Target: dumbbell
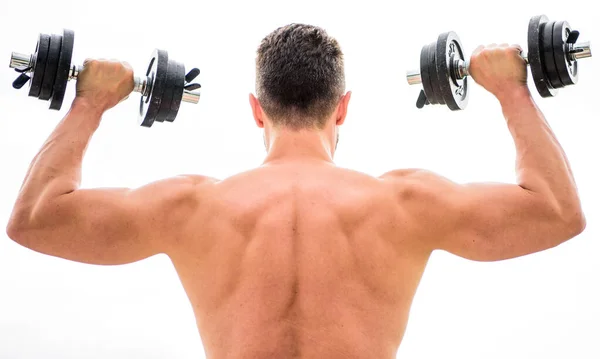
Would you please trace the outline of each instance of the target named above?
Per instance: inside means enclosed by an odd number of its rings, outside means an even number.
[[[571,29],[567,21],[549,21],[547,17],[543,15],[531,17],[528,29],[528,41],[527,56],[521,55],[530,67],[535,85],[540,95],[545,98],[556,96],[560,88],[576,84],[578,80],[578,60],[592,56],[589,42],[577,43],[579,32]],[[420,59],[420,71],[407,71],[407,80],[410,85],[423,84],[416,106],[421,109],[426,105],[445,104],[452,110],[464,110],[468,104],[469,90],[469,61],[464,52],[457,34],[451,31],[440,35],[437,41],[422,48]]]
[[[60,110],[64,97],[68,80],[77,79],[83,67],[71,64],[74,42],[74,32],[65,28],[62,36],[54,34],[50,35],[40,33],[35,51],[32,55],[13,52],[11,55],[10,68],[14,68],[20,75],[13,83],[14,89],[19,89],[29,82],[29,95],[45,101],[50,101],[50,110]],[[201,73],[196,67],[186,74],[184,65],[169,58],[167,51],[156,49],[153,53],[148,67],[144,75],[140,77],[134,76],[134,91],[141,94],[139,113],[139,125],[146,127],[151,127],[155,121],[161,122],[166,121],[173,122],[177,116],[181,101],[197,104],[200,98],[200,84],[190,83]]]

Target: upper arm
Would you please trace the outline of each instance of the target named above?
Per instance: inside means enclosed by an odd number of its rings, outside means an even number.
[[[47,254],[80,262],[111,265],[128,263],[140,260],[156,254],[168,252],[172,244],[177,241],[181,229],[198,203],[197,186],[205,184],[208,180],[182,176],[155,182],[137,189],[81,189],[38,204],[31,210],[29,224],[21,231],[23,235],[16,234],[13,239],[31,249]]]
[[[415,222],[424,244],[432,250],[441,249],[472,260],[487,261],[501,260],[533,253],[553,247],[578,234],[579,230],[565,220],[552,202],[543,196],[514,184],[488,183],[458,184],[427,171],[413,171],[408,173],[386,175],[386,178],[393,182],[402,209]]]

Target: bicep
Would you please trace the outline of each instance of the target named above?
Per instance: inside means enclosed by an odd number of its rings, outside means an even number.
[[[558,217],[553,205],[540,195],[514,184],[492,183],[457,184],[447,179],[426,171],[421,171],[407,176],[403,181],[405,187],[411,188],[411,194],[404,204],[415,222],[424,245],[430,250],[442,249],[465,258],[478,261],[493,261],[507,259],[529,254],[553,247],[561,242],[562,233],[556,233]]]
[[[190,198],[181,189],[187,186],[178,180],[166,180],[135,189],[81,189],[58,197],[43,204],[39,211],[39,219],[28,237],[27,247],[43,253],[75,261],[93,264],[112,265],[131,263],[167,251],[169,237],[176,236],[175,230],[181,227],[180,223],[173,223],[187,217],[178,212],[186,209],[185,204],[189,204]]]
[[[477,184],[459,185],[455,184],[449,185],[441,200],[447,210],[446,214],[440,211],[432,213],[438,217],[448,217],[442,227],[436,229],[441,230],[432,241],[435,247],[472,260],[485,261],[502,260],[521,256],[547,249],[556,245],[557,214],[550,203],[539,195],[517,185],[510,184],[481,183]]]
[[[143,224],[148,223],[144,209],[140,208],[136,190],[124,189],[83,189],[61,196],[45,205],[51,208],[44,208],[48,220],[54,221],[42,227],[38,240],[44,253],[80,262],[113,265],[134,262],[151,256],[159,252],[150,228]],[[42,240],[46,237],[47,241]]]

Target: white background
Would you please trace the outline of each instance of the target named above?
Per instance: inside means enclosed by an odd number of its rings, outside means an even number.
[[[420,47],[435,40],[440,32],[455,30],[468,53],[481,43],[526,43],[529,17],[544,13],[554,20],[567,20],[582,33],[582,39],[598,42],[597,11],[592,9],[594,2],[522,1],[482,2],[429,0],[410,3],[388,2],[296,1],[97,1],[55,1],[5,2],[0,10],[0,60],[0,151],[0,223],[4,228],[28,164],[68,108],[75,87],[70,84],[62,111],[47,111],[48,103],[26,97],[26,89],[18,92],[9,87],[16,74],[7,67],[11,51],[33,52],[39,32],[58,33],[65,27],[76,31],[74,61],[81,63],[87,57],[116,58],[129,61],[139,73],[144,71],[153,48],[166,48],[174,59],[201,69],[202,99],[198,106],[183,104],[176,122],[159,124],[149,129],[137,127],[137,96],[107,113],[89,148],[84,164],[84,187],[140,186],[151,181],[183,173],[198,173],[223,178],[260,164],[264,155],[261,131],[254,126],[247,97],[254,89],[254,55],[260,40],[275,28],[295,21],[322,26],[339,40],[346,56],[348,89],[354,91],[347,122],[342,128],[337,164],[375,175],[397,168],[424,167],[458,182],[488,181],[514,182],[514,148],[496,100],[481,88],[473,87],[468,109],[457,114],[440,107],[417,110],[414,105],[419,89],[405,84],[405,70],[418,66]],[[589,226],[582,235],[552,250],[513,260],[488,264],[472,262],[437,251],[432,257],[414,301],[406,336],[397,356],[406,358],[600,358],[600,268],[598,164],[599,145],[598,72],[594,59],[580,62],[580,82],[551,99],[536,98],[567,153],[576,176]],[[131,265],[111,267],[85,265],[41,255],[11,242],[2,231],[0,238],[0,358],[204,358],[190,305],[168,257],[158,256]]]

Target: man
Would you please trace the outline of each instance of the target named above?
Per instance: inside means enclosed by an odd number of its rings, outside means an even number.
[[[249,95],[254,119],[263,132],[268,155],[261,167],[223,180],[202,176],[182,176],[153,183],[138,189],[79,189],[83,154],[105,111],[114,106],[133,90],[132,70],[118,62],[88,61],[77,83],[77,95],[70,110],[35,157],[14,208],[7,231],[13,240],[35,251],[80,262],[109,265],[130,263],[163,252],[171,258],[192,304],[207,358],[394,358],[403,336],[412,300],[429,257],[433,250],[441,249],[472,260],[493,261],[512,258],[552,248],[584,231],[585,223],[575,183],[565,155],[526,87],[526,65],[518,47],[505,45],[480,48],[471,57],[472,78],[498,98],[516,146],[518,184],[456,184],[433,173],[414,169],[395,170],[376,178],[333,165],[339,127],[345,120],[351,93],[345,93],[343,55],[337,42],[318,27],[296,24],[277,29],[263,40],[257,52],[256,97]]]

